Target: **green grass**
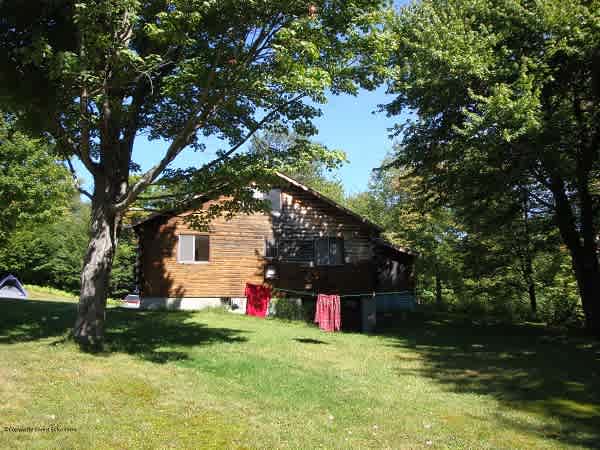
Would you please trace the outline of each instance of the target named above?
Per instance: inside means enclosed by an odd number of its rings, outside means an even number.
[[[78,302],[79,296],[75,294],[51,287],[25,284],[24,286],[30,300],[60,302]],[[120,306],[120,301],[110,297],[107,301],[107,307],[112,308],[110,307]]]
[[[70,301],[77,301],[77,296],[71,293],[50,287],[45,287],[34,285],[28,285],[28,284],[24,286],[28,294],[28,298],[33,300]]]
[[[108,310],[108,349],[102,354],[84,354],[64,338],[73,320],[74,305],[66,302],[1,301],[0,314],[0,448],[318,448],[576,448],[600,446],[600,344],[582,337],[551,333],[539,327],[476,326],[416,317],[398,324],[398,328],[379,335],[327,334],[305,324],[259,319],[218,312],[176,313]],[[36,427],[52,425],[77,429],[73,431],[15,433],[2,430],[7,426]]]

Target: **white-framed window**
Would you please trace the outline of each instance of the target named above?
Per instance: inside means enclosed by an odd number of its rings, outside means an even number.
[[[205,263],[209,261],[210,247],[210,239],[208,235],[192,234],[179,234],[177,259],[179,263]]]

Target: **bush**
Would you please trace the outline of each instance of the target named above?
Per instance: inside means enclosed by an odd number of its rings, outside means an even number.
[[[299,298],[275,297],[271,299],[270,306],[270,315],[277,318],[289,320],[305,320],[305,309],[303,305],[303,301]]]

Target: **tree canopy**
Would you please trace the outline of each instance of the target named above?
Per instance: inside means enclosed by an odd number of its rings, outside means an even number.
[[[68,170],[57,162],[50,145],[42,139],[32,139],[14,128],[14,123],[10,118],[0,113],[0,246],[4,243],[12,231],[16,229],[19,224],[31,226],[39,222],[49,222],[52,217],[66,210],[70,198],[74,191],[74,184]]]
[[[441,203],[454,207],[473,223],[492,217],[490,211],[510,211],[510,205],[527,204],[526,217],[551,217],[570,253],[589,328],[600,334],[599,280],[597,239],[600,222],[600,198],[596,189],[600,163],[600,5],[597,1],[551,0],[536,2],[465,0],[426,0],[402,9],[393,25],[397,38],[392,60],[394,74],[389,91],[397,96],[385,109],[393,115],[406,110],[416,111],[416,115],[396,129],[402,134],[396,165],[406,167],[423,179],[424,190],[435,193]]]
[[[0,98],[22,121],[51,138],[64,158],[78,157],[93,177],[94,190],[86,193],[92,200],[91,238],[82,272],[82,288],[75,337],[85,344],[102,342],[105,301],[120,223],[125,211],[165,170],[186,147],[204,151],[202,137],[217,136],[230,145],[218,151],[216,158],[202,167],[176,173],[203,188],[210,179],[231,190],[234,180],[245,180],[243,158],[235,153],[260,129],[291,129],[306,136],[316,131],[311,120],[320,114],[317,104],[326,101],[326,94],[355,93],[361,88],[373,88],[385,78],[387,42],[382,27],[386,1],[380,0],[319,1],[273,0],[224,1],[218,0],[58,0],[53,2],[30,1],[25,9],[20,1],[3,1],[0,8]],[[130,183],[139,167],[132,158],[134,142],[140,133],[167,142],[165,152],[156,158],[157,163]],[[243,211],[253,206],[237,202],[230,205],[234,211]]]

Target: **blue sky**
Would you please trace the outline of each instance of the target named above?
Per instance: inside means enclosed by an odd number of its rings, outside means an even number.
[[[320,106],[324,114],[314,121],[320,133],[312,138],[332,149],[345,150],[349,161],[337,172],[349,194],[366,190],[372,169],[379,166],[382,160],[392,147],[388,129],[398,122],[399,118],[387,118],[384,113],[373,113],[379,104],[389,101],[391,97],[385,94],[385,90],[381,88],[375,91],[362,91],[356,96],[345,95],[341,96],[330,95],[327,104]],[[133,154],[145,170],[157,161],[157,155],[164,153],[165,143],[149,142],[143,137],[139,137]],[[207,143],[207,152],[197,153],[187,149],[172,166],[183,167],[200,165],[208,160],[219,146],[227,149],[227,144],[211,138]]]
[[[333,149],[340,149],[346,151],[349,162],[338,171],[347,193],[356,193],[366,189],[372,169],[378,167],[383,159],[392,149],[392,142],[389,137],[389,128],[401,121],[400,117],[387,118],[384,113],[376,112],[378,105],[390,101],[394,97],[385,94],[385,90],[381,88],[373,92],[362,91],[355,97],[346,95],[342,96],[330,96],[328,103],[322,107],[323,115],[315,122],[320,131],[315,140]]]

